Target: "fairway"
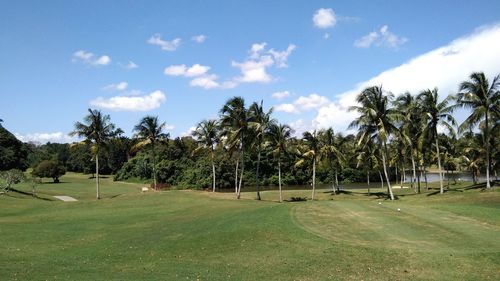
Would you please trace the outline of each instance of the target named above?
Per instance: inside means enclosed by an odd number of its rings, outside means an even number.
[[[334,196],[325,190],[318,190],[318,201],[276,203],[278,196],[276,191],[263,192],[263,201],[253,200],[255,193],[243,193],[242,200],[235,200],[232,193],[219,194],[202,191],[172,191],[140,193],[141,185],[103,180],[101,189],[103,200],[95,200],[93,180],[81,175],[70,173],[62,178],[60,184],[44,184],[39,187],[39,199],[12,191],[6,196],[0,196],[0,280],[320,280],[354,279],[361,280],[498,280],[500,274],[500,194],[497,189],[486,191],[463,189],[441,195],[410,195],[407,190],[395,191],[407,195],[394,202],[359,192]],[[285,191],[285,198],[292,196],[310,196],[309,191]],[[66,203],[51,196],[65,195],[77,198],[77,202]],[[31,190],[27,185],[15,187],[27,192]]]

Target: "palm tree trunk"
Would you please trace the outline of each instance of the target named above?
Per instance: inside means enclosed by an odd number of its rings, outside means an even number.
[[[243,178],[244,168],[244,153],[243,144],[242,142],[241,151],[241,174],[239,178],[239,183],[237,195],[237,199],[240,199],[241,193],[242,182]]]
[[[367,178],[367,183],[368,193],[370,196],[370,182],[369,171],[367,168],[366,174]]]
[[[281,175],[281,163],[279,159],[278,162],[278,170],[279,186],[279,199],[280,197],[279,202],[282,203],[283,201],[282,196],[282,192]]]
[[[444,193],[443,182],[441,167],[440,155],[438,139],[437,132],[436,133],[436,137],[435,141],[437,157],[438,161],[438,166],[439,172],[438,170],[440,181],[440,194],[442,194]]]
[[[259,172],[261,156],[260,146],[259,144],[258,155],[257,163],[256,174],[256,186],[257,200],[261,200],[261,198],[259,190]]]
[[[338,178],[338,171],[336,167],[335,172],[335,183],[337,191],[340,191],[339,187]]]
[[[215,192],[216,184],[216,177],[215,170],[214,155],[213,148],[212,150],[211,157],[212,159],[212,166],[213,182],[213,192]]]
[[[411,180],[411,188],[413,189],[415,188],[415,184],[414,184],[416,177],[416,169],[415,160],[413,154],[413,149],[411,153],[412,168],[413,172]]]
[[[315,192],[315,180],[316,160],[314,156],[313,161],[313,167],[312,184],[312,200],[314,200]]]
[[[238,172],[239,160],[239,156],[238,156],[235,167],[235,193],[237,196],[238,192]]]
[[[155,146],[153,142],[152,145],[152,150],[153,170],[154,188],[156,191],[157,189],[157,185],[156,168],[156,163],[155,150]]]
[[[384,182],[382,174],[380,170],[378,170],[381,184],[381,185],[382,190],[384,186]]]
[[[489,189],[491,188],[490,181],[490,172],[489,174],[490,168],[490,149],[489,130],[489,124],[488,111],[486,111],[485,116],[485,134],[486,154],[486,188]]]
[[[96,163],[95,161],[96,167],[96,190],[97,196],[96,194],[96,199],[100,199],[99,186],[99,155],[97,151],[96,156]]]
[[[405,172],[405,168],[403,164],[402,169],[400,184],[401,190],[403,187],[404,178]]]
[[[384,153],[383,151],[382,156],[384,172],[386,179],[391,200],[394,200],[394,197],[391,185],[390,186],[390,181],[388,176],[386,162],[386,155],[387,151],[386,144],[384,141]]]

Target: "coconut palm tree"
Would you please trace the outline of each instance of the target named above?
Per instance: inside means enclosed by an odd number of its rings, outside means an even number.
[[[316,130],[312,132],[303,132],[303,144],[299,148],[299,152],[301,156],[300,160],[296,162],[295,166],[300,166],[308,159],[312,159],[312,194],[311,199],[314,200],[315,194],[316,170],[316,164],[320,148],[320,144]]]
[[[84,142],[91,144],[91,148],[95,162],[96,184],[96,198],[100,200],[99,185],[99,154],[104,145],[112,138],[124,132],[120,128],[117,129],[113,123],[111,123],[109,115],[104,115],[98,110],[88,109],[89,114],[84,117],[84,123],[76,122],[74,126],[76,128],[70,134],[70,136],[77,136],[85,139]]]
[[[339,148],[339,144],[336,139],[336,136],[332,128],[328,128],[327,130],[321,130],[318,135],[320,142],[321,147],[319,151],[320,157],[324,159],[328,162],[329,166],[334,172],[334,176],[333,180],[332,189],[334,195],[337,188],[338,190],[338,168],[339,164],[343,161],[343,155]]]
[[[211,158],[212,169],[213,187],[213,192],[215,192],[216,184],[215,161],[215,146],[217,145],[219,138],[219,126],[217,120],[204,120],[198,124],[195,130],[192,134],[196,139],[198,143],[198,147],[195,151],[202,149],[209,149]]]
[[[357,106],[352,106],[348,109],[351,111],[355,111],[360,115],[348,126],[351,128],[358,128],[360,133],[358,139],[359,139],[358,144],[362,144],[370,139],[377,140],[378,144],[380,147],[384,172],[389,191],[390,199],[394,201],[394,197],[387,170],[387,142],[392,133],[396,131],[397,129],[394,124],[397,119],[401,119],[400,114],[394,109],[389,107],[393,96],[391,93],[385,94],[384,93],[381,86],[373,86],[365,89],[357,96],[356,101],[361,105]]]
[[[132,129],[136,132],[135,137],[140,140],[137,144],[133,146],[132,150],[136,150],[146,146],[150,144],[150,151],[152,159],[152,165],[154,185],[154,189],[157,189],[156,162],[156,144],[169,138],[169,133],[163,133],[166,126],[166,122],[160,123],[158,117],[146,116],[141,119],[141,121]]]
[[[440,194],[444,193],[441,161],[438,137],[438,126],[441,126],[445,128],[452,134],[454,134],[453,126],[456,126],[456,122],[451,113],[453,112],[453,106],[449,104],[453,97],[449,96],[440,102],[438,100],[439,97],[437,88],[430,90],[425,90],[419,94],[418,99],[420,100],[422,108],[422,113],[424,114],[427,125],[424,131],[425,136],[427,136],[429,140],[434,140],[436,149],[436,153],[438,165],[440,182]]]
[[[245,100],[241,97],[234,97],[229,100],[226,103],[220,111],[221,117],[221,125],[223,129],[223,136],[227,138],[227,142],[230,147],[238,147],[239,151],[237,162],[241,159],[241,174],[240,176],[236,194],[238,199],[240,198],[242,182],[243,182],[244,164],[244,154],[246,142],[252,137],[248,134],[249,128],[249,115],[248,111],[245,107]],[[239,167],[236,167],[236,175],[238,175],[237,171]]]
[[[269,128],[269,144],[272,150],[272,154],[277,158],[278,162],[278,178],[279,186],[280,204],[283,200],[282,193],[281,170],[281,159],[282,155],[286,153],[287,151],[288,142],[292,135],[293,131],[289,125],[283,124],[279,124],[273,123]]]
[[[484,140],[486,152],[486,187],[491,189],[490,180],[490,169],[491,165],[490,156],[491,153],[490,148],[492,125],[496,124],[500,115],[500,75],[497,75],[490,84],[483,72],[475,72],[470,75],[469,80],[461,83],[459,88],[460,90],[456,97],[458,106],[471,109],[473,111],[460,126],[460,130],[462,131],[467,128],[472,128],[479,124],[481,129]]]
[[[257,200],[261,200],[259,189],[259,173],[261,158],[261,152],[263,143],[266,136],[271,125],[277,121],[271,117],[273,110],[271,107],[266,113],[263,108],[263,102],[262,100],[260,104],[255,102],[251,105],[248,111],[250,120],[249,125],[255,133],[254,138],[258,156],[257,156],[256,179],[256,184]]]

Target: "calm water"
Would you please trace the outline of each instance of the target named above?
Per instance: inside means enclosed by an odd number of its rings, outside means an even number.
[[[456,180],[459,181],[472,181],[472,177],[470,173],[456,172],[452,173],[443,173],[443,180],[447,182],[448,178],[452,181]],[[437,173],[427,173],[427,181],[430,182],[435,182],[439,181],[439,174]],[[406,182],[410,182],[411,180],[412,172],[408,172],[410,173],[406,173]],[[478,178],[479,181],[484,181],[486,180],[485,176],[481,175]],[[421,181],[425,181],[425,177],[421,177]]]

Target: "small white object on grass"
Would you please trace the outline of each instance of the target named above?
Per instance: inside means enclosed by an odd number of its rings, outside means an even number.
[[[379,202],[377,203],[380,205],[383,203]]]
[[[149,190],[148,187],[142,187],[142,192],[147,192]]]
[[[401,211],[399,207],[397,210],[399,213]]]

